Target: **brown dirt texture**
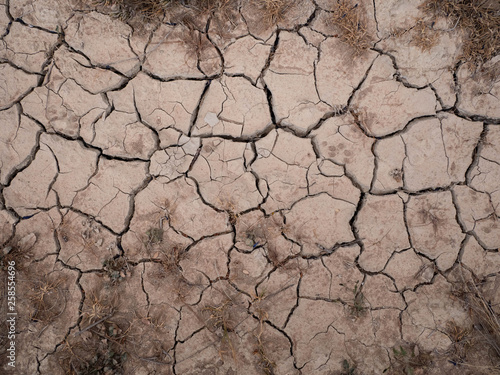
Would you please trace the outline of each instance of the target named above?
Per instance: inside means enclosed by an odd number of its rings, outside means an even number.
[[[382,375],[500,375],[500,7],[496,1],[368,0],[208,0],[158,1],[0,0],[0,374],[84,375],[89,374]]]

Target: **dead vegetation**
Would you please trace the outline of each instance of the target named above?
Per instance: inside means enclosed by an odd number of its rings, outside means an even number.
[[[236,6],[236,0],[190,0],[186,1],[172,0],[90,0],[91,5],[106,9],[111,16],[124,21],[127,21],[133,18],[148,22],[156,22],[164,20],[166,16],[169,22],[184,23],[194,15],[228,15]]]
[[[126,320],[120,321],[116,318],[118,299],[118,295],[111,290],[102,287],[88,293],[85,299],[81,314],[80,329],[69,335],[58,349],[56,356],[57,362],[65,374],[75,375],[88,374],[122,374],[124,362],[126,361],[128,354],[125,349],[130,324]]]
[[[128,357],[128,353],[124,349],[123,344],[126,339],[126,331],[116,324],[110,321],[103,321],[97,324],[81,335],[68,337],[57,354],[57,359],[62,370],[69,375],[104,374],[120,374],[124,373],[124,364]]]
[[[494,306],[488,296],[481,290],[482,282],[475,278],[473,274],[470,274],[465,270],[460,267],[458,280],[454,284],[454,296],[462,300],[469,314],[471,322],[471,326],[459,326],[453,321],[449,322],[447,328],[447,332],[453,343],[450,353],[452,363],[459,367],[469,370],[475,370],[477,374],[500,374],[500,319],[498,307]]]
[[[415,25],[412,31],[413,32],[412,43],[420,47],[423,51],[427,51],[436,45],[439,39],[439,35],[437,31],[433,30],[432,25],[434,24],[430,21],[427,21],[423,19],[419,19]]]
[[[90,0],[91,5],[104,10],[113,17],[125,21],[136,19],[147,22],[156,22],[166,20],[173,23],[180,23],[189,27],[196,23],[199,16],[213,16],[219,20],[232,20],[241,5],[239,1],[235,0],[189,0],[185,1],[173,0]],[[259,0],[252,2],[262,14],[262,18],[266,26],[270,26],[283,21],[287,13],[299,0]]]
[[[206,324],[210,331],[217,333],[221,340],[220,344],[219,353],[222,360],[225,354],[229,352],[234,361],[236,358],[236,352],[231,339],[230,334],[234,332],[235,324],[230,315],[233,304],[232,300],[228,298],[220,304],[214,305],[208,305],[202,310],[209,314]]]
[[[351,47],[355,51],[355,55],[358,55],[367,49],[371,47],[371,39],[369,35],[365,15],[358,2],[350,0],[337,0],[337,4],[332,12],[330,21],[338,30],[340,39]]]
[[[258,313],[259,322],[258,331],[255,336],[257,341],[257,344],[254,353],[258,358],[258,365],[264,374],[269,375],[275,375],[274,368],[276,367],[276,363],[270,358],[267,352],[266,346],[263,341],[264,325],[264,321],[268,318],[268,314],[264,310],[259,310]]]
[[[350,313],[352,317],[357,318],[363,315],[368,309],[364,295],[360,287],[359,286],[357,281],[354,286],[352,290],[353,294],[353,300],[346,303],[349,309]]]
[[[15,237],[2,247],[0,254],[0,271],[6,271],[9,265],[13,260],[15,263],[16,269],[18,272],[23,270],[24,266],[24,263],[28,262],[32,258],[32,254],[31,249],[36,241],[36,235],[33,233],[27,235],[22,238]]]
[[[356,373],[356,364],[351,364],[347,359],[343,359],[341,362],[342,371],[338,374],[341,375],[355,375]]]
[[[463,32],[464,36],[462,54],[460,58],[462,61],[476,65],[481,65],[495,56],[500,52],[500,6],[497,1],[479,0],[427,0],[421,5],[421,9],[432,17],[432,23],[439,18],[444,17],[449,20],[450,30],[457,28]]]
[[[414,343],[405,343],[393,348],[393,361],[391,365],[388,369],[384,370],[384,374],[393,375],[397,375],[401,374],[408,375],[414,375],[418,369],[426,369],[431,364],[432,360],[431,354],[420,349],[418,345]]]
[[[272,25],[281,22],[284,18],[289,9],[293,6],[296,0],[258,0],[258,4],[263,11],[264,18],[267,25]]]
[[[51,323],[65,311],[67,297],[63,287],[66,280],[65,280],[59,276],[58,278],[46,275],[36,279],[29,280],[30,288],[28,294],[29,305],[31,309],[30,314],[30,320],[33,322],[40,322],[46,325]]]
[[[119,282],[125,279],[128,271],[129,271],[129,266],[127,261],[124,257],[120,256],[116,256],[103,261],[103,268],[110,280],[112,284]]]

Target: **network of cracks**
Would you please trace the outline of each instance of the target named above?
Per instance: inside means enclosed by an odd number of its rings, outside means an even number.
[[[17,268],[17,370],[27,374],[87,373],[94,367],[105,373],[156,374],[376,374],[425,369],[429,374],[460,370],[457,358],[446,354],[473,322],[456,285],[477,285],[494,311],[499,312],[500,176],[500,60],[495,58],[478,71],[458,61],[461,34],[446,25],[436,29],[438,42],[425,52],[411,41],[420,10],[416,1],[359,1],[371,34],[377,37],[371,49],[355,54],[327,20],[331,5],[326,1],[302,1],[276,26],[265,26],[250,4],[239,9],[237,22],[203,16],[194,27],[166,24],[137,26],[113,19],[85,5],[57,0],[1,0],[0,5],[0,159],[0,234],[2,269],[13,259]],[[438,367],[426,355],[442,359]]]

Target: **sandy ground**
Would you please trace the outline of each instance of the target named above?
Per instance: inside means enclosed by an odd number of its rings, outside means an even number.
[[[305,1],[276,26],[267,27],[251,6],[244,7],[235,24],[197,19],[199,31],[189,31],[185,26],[132,26],[82,5],[59,0],[0,0],[0,236],[5,276],[8,260],[16,261],[16,369],[7,366],[6,283],[2,284],[2,373],[53,374],[81,373],[103,363],[101,374],[359,374],[408,373],[477,374],[481,370],[456,367],[449,361],[455,338],[449,327],[470,327],[470,317],[452,282],[473,274],[493,307],[499,311],[500,229],[500,82],[497,57],[478,73],[458,63],[461,35],[445,22],[434,26],[438,42],[425,52],[414,43],[419,0],[360,1],[376,44],[356,57],[328,22],[328,1]],[[435,356],[420,367],[393,348],[401,347]]]

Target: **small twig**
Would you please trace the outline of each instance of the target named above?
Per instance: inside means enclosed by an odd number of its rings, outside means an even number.
[[[114,313],[113,311],[112,313],[111,313],[99,320],[94,323],[79,331],[74,334],[75,337],[92,328],[104,321],[110,318]]]
[[[447,32],[449,32],[455,30],[458,25],[459,22],[461,18],[461,16],[459,16],[453,28],[447,29],[442,31]]]

